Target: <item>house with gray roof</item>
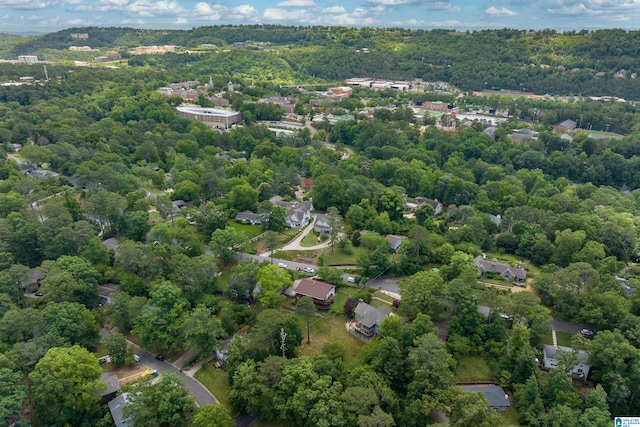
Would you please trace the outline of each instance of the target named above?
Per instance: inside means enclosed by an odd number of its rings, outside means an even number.
[[[516,284],[523,284],[526,280],[526,271],[522,268],[518,268],[512,267],[506,264],[500,263],[495,260],[488,261],[481,254],[475,258],[474,262],[476,267],[479,271],[481,279],[487,273],[496,273],[503,279]]]
[[[588,355],[585,351],[563,346],[545,345],[543,347],[543,355],[542,368],[546,370],[554,369],[558,367],[564,357],[570,357],[572,352],[577,359],[577,363],[568,374],[573,378],[581,380],[586,384],[590,370],[589,359]]]
[[[389,235],[385,236],[389,244],[391,250],[395,251],[394,252],[398,250],[403,240],[403,237],[389,234]]]
[[[359,331],[365,336],[370,337],[378,333],[381,324],[384,319],[390,315],[390,312],[383,307],[377,308],[374,307],[361,300],[354,310],[354,316],[357,323],[359,323]]]
[[[286,217],[286,222],[287,226],[294,228],[303,228],[310,222],[311,218],[311,211],[313,210],[313,206],[310,201],[305,201],[300,204],[300,207],[292,208],[287,212]]]
[[[238,213],[235,218],[238,222],[247,224],[256,225],[260,225],[269,217],[265,214],[258,214],[251,211],[246,210]]]
[[[508,410],[510,406],[509,399],[503,388],[495,384],[475,384],[473,385],[459,385],[465,390],[472,393],[483,393],[488,402],[487,407],[503,412]]]
[[[299,203],[296,201],[284,201],[283,197],[278,195],[276,195],[269,199],[269,200],[272,204],[284,207],[284,208],[289,209],[295,208],[299,206]]]
[[[436,199],[431,199],[424,197],[419,196],[415,198],[416,203],[418,208],[423,205],[427,204],[431,205],[434,210],[434,216],[436,216],[442,213],[443,207],[442,203],[440,202]]]
[[[129,423],[128,419],[124,419],[123,413],[123,409],[128,403],[127,398],[129,393],[124,393],[111,400],[108,404],[114,423],[116,427],[128,427]]]
[[[118,240],[112,237],[107,239],[101,242],[105,247],[106,245],[107,250],[112,250],[115,252],[117,252],[119,245],[119,244]]]
[[[329,216],[327,215],[322,214],[318,214],[315,219],[314,228],[314,232],[321,234],[329,234],[331,229],[330,225]]]

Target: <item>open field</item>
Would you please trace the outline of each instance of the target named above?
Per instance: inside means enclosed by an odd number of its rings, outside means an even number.
[[[496,380],[496,379],[485,359],[480,356],[463,356],[460,360],[456,369],[455,376],[455,382],[491,382]]]

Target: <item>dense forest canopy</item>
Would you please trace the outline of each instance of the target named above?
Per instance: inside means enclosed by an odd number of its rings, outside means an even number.
[[[129,379],[149,366],[164,371],[159,361],[140,359],[136,345],[176,363],[156,380],[149,375],[123,389],[132,396],[124,413],[133,425],[230,426],[230,414],[249,414],[283,426],[436,426],[446,416],[452,426],[610,426],[613,414],[640,414],[640,193],[640,122],[634,102],[583,97],[553,98],[472,94],[471,89],[509,88],[529,91],[637,96],[638,33],[615,30],[568,33],[497,30],[468,33],[311,27],[223,26],[180,31],[80,28],[27,39],[0,38],[16,54],[66,50],[72,44],[123,50],[119,68],[75,67],[65,58],[46,66],[20,64],[0,63],[2,82],[33,76],[39,83],[0,86],[0,390],[0,424],[112,426],[108,407],[100,404],[102,366]],[[200,93],[194,102],[212,108],[214,99],[242,113],[242,121],[223,132],[177,114],[182,97],[159,94],[159,87],[192,80]],[[324,90],[344,77],[363,76],[441,80],[464,89],[407,91],[355,87],[350,97],[314,103],[320,95],[297,84]],[[337,287],[331,309],[306,296],[291,301],[284,293],[296,280],[312,277]],[[557,343],[586,352],[592,372],[586,377],[569,375],[583,353],[566,352],[556,369],[540,369],[544,346]],[[362,327],[358,306],[365,302],[396,314],[378,323],[375,338],[356,339],[351,328]],[[503,387],[512,408],[500,415],[481,394],[468,393],[459,384],[490,381]],[[125,50],[138,45],[175,44],[192,48],[211,42],[224,48],[191,53],[129,56]],[[220,396],[220,405],[196,408],[184,371],[195,364],[196,378]],[[432,117],[418,108],[431,100],[450,110],[490,112],[482,117],[504,119],[494,125],[445,113]],[[288,215],[311,203],[309,215],[322,220],[325,229],[302,236]],[[283,118],[299,130],[282,136],[273,127]],[[223,347],[225,373],[207,362]],[[397,286],[391,296],[378,290],[380,276]],[[505,265],[507,275],[479,269],[484,263]],[[265,97],[288,98],[290,105],[263,101]],[[575,120],[574,129],[557,129],[564,120]],[[91,37],[81,41],[69,37],[82,31]],[[240,223],[240,213],[261,223]],[[571,332],[556,330],[560,320]]]
[[[141,45],[176,45],[191,49],[203,44],[225,46],[246,42],[269,43],[278,49],[277,53],[260,52],[261,57],[277,56],[288,63],[290,68],[304,75],[331,80],[362,76],[401,79],[415,79],[448,81],[464,90],[474,90],[488,88],[519,90],[523,88],[538,94],[552,93],[617,96],[634,99],[640,98],[640,80],[635,78],[640,69],[640,31],[604,30],[559,33],[553,30],[529,31],[508,29],[475,31],[462,33],[448,30],[423,30],[328,27],[292,27],[272,25],[251,26],[220,26],[200,27],[189,30],[144,30],[128,28],[75,28],[17,41],[11,38],[10,56],[36,54],[45,57],[52,55],[51,49],[65,50],[72,46],[87,46],[98,49],[115,48],[126,50]],[[88,33],[89,39],[73,39],[70,34]],[[276,69],[282,65],[274,64],[271,68]],[[594,78],[595,74],[603,72],[602,76]]]

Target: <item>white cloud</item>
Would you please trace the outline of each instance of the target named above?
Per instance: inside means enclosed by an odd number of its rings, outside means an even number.
[[[287,7],[312,7],[316,6],[315,2],[312,0],[286,0],[279,3],[278,2],[278,6]]]
[[[516,16],[519,14],[518,13],[509,9],[505,7],[499,8],[494,7],[496,6],[491,6],[485,10],[485,14],[493,16],[502,17],[507,17]]]
[[[593,15],[597,14],[601,15],[618,14],[622,12],[629,12],[636,11],[640,6],[640,0],[543,0],[540,5],[546,7],[548,12],[553,14],[574,15],[582,15],[580,14]]]
[[[15,9],[32,10],[43,9],[48,7],[54,4],[54,1],[38,0],[0,0],[0,8]]]
[[[432,10],[442,10],[452,12],[456,12],[460,10],[458,7],[452,5],[450,1],[434,0],[366,0],[371,4],[375,4],[392,7],[400,6],[413,5],[418,6],[425,9]]]
[[[287,21],[295,21],[303,23],[310,23],[314,21],[315,15],[309,11],[305,9],[292,10],[288,10],[283,8],[266,8],[263,13],[264,20],[280,22]]]
[[[183,7],[175,1],[161,0],[157,1],[151,0],[136,0],[126,6],[126,11],[132,13],[142,16],[151,17],[165,15],[173,15],[183,13],[184,11]]]
[[[178,17],[174,22],[175,24],[182,25],[187,24],[187,19],[183,17]]]
[[[372,26],[380,23],[376,18],[369,16],[365,16],[346,13],[344,14],[336,15],[332,16],[331,24],[335,25],[350,26]]]
[[[437,21],[433,21],[429,23],[429,26],[436,27],[442,27],[453,28],[462,25],[460,21],[454,19],[454,20]]]
[[[218,4],[210,5],[208,3],[200,2],[195,5],[194,12],[196,18],[214,21],[217,21],[223,18],[229,21],[244,21],[257,22],[259,18],[259,11],[254,6],[247,4],[240,5],[235,7],[230,7]]]
[[[329,7],[322,9],[322,13],[331,14],[333,14],[346,13],[346,9],[342,6],[332,6],[330,7]]]

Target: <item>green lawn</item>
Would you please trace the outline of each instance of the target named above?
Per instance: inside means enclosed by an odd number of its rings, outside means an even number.
[[[264,232],[261,227],[257,225],[243,224],[238,222],[234,220],[229,220],[226,225],[238,231],[241,231],[245,233],[246,236],[250,239],[259,235]]]
[[[361,350],[365,343],[349,334],[346,329],[345,325],[347,321],[345,317],[341,315],[333,315],[329,314],[323,318],[311,318],[311,344],[307,345],[306,332],[307,332],[306,319],[300,315],[300,325],[304,335],[303,343],[298,349],[298,356],[313,356],[321,353],[323,345],[328,342],[333,342],[341,344],[345,349],[345,355],[344,360],[348,369],[357,366],[362,363],[362,354]]]
[[[196,379],[202,383],[233,416],[235,416],[235,412],[231,406],[228,395],[230,387],[227,378],[227,374],[224,370],[216,368],[213,364],[213,362],[210,362],[203,366],[195,375]]]
[[[511,399],[511,405],[508,411],[500,412],[503,419],[503,426],[508,427],[516,427],[520,425],[518,419],[518,413],[514,403],[513,399]]]
[[[303,246],[312,246],[317,244],[318,242],[318,236],[315,232],[311,232],[308,234],[302,239],[301,244]]]
[[[361,246],[361,247],[354,248],[354,247],[350,245],[347,247],[351,249],[351,254],[346,254],[342,252],[336,247],[332,253],[330,248],[325,249],[322,255],[323,259],[323,263],[325,266],[336,265],[349,265],[356,264],[356,261],[359,256],[364,253],[369,252],[369,250]]]
[[[571,347],[571,338],[572,334],[566,332],[556,331],[557,345],[562,346]],[[553,345],[552,338],[552,334],[550,330],[549,333],[544,336],[541,341],[541,345]]]
[[[490,382],[496,380],[489,366],[484,358],[480,356],[463,356],[460,360],[456,369],[455,376],[455,382]]]

